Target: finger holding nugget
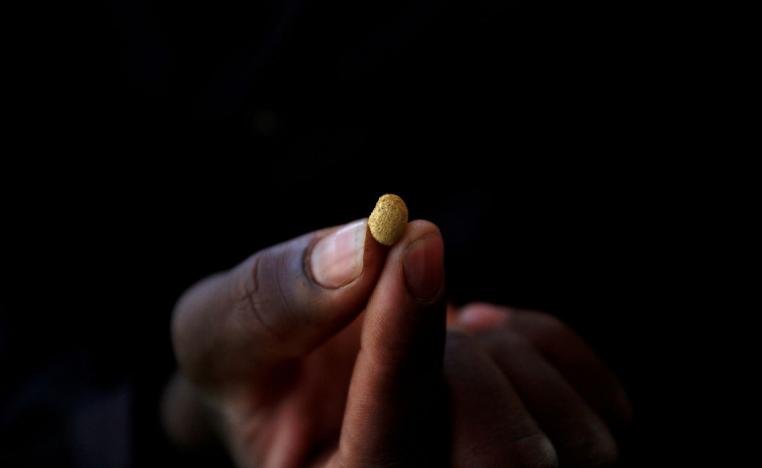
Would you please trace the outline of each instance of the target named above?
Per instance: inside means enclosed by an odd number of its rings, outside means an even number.
[[[193,287],[178,301],[173,318],[173,342],[179,363],[191,379],[202,386],[214,386],[218,383],[252,378],[287,360],[306,354],[348,324],[363,310],[376,284],[387,252],[378,243],[366,240],[369,230],[384,245],[391,245],[404,234],[407,223],[407,207],[397,195],[386,195],[381,197],[369,219],[352,222],[342,227],[319,230],[258,252],[231,270],[211,276]]]
[[[444,415],[438,398],[444,395],[442,370],[445,331],[444,276],[444,244],[438,228],[428,221],[416,220],[409,224],[402,237],[390,250],[378,281],[366,308],[360,346],[350,385],[336,466],[425,466],[446,442],[447,434],[442,433],[447,426],[441,419]]]

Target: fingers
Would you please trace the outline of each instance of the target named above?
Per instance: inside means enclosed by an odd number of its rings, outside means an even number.
[[[587,467],[610,466],[617,458],[617,446],[606,425],[565,380],[563,376],[539,354],[531,344],[521,336],[506,330],[502,329],[479,336],[478,340],[513,385],[529,411],[552,441],[557,452],[561,466],[568,467]]]
[[[599,413],[615,432],[628,424],[632,417],[632,409],[625,392],[619,381],[588,344],[570,328],[558,319],[548,314],[531,311],[514,311],[509,314],[507,327],[529,340],[532,344],[563,376],[586,402]]]
[[[363,309],[376,282],[386,250],[375,242],[366,242],[367,226],[365,219],[341,227],[315,232],[258,252],[232,270],[213,276],[190,289],[179,301],[173,316],[173,342],[179,363],[185,374],[197,383],[209,387],[216,383],[246,379],[266,372],[274,365],[306,353],[347,324]]]
[[[461,333],[448,333],[444,367],[449,389],[452,412],[452,466],[456,468],[479,467],[521,468],[528,467],[557,467],[557,458],[553,446],[524,406],[516,392],[485,352],[472,339]]]
[[[581,396],[589,406],[593,408],[615,432],[627,424],[631,418],[631,407],[623,388],[614,375],[584,340],[563,323],[551,315],[539,312],[518,310],[481,303],[476,303],[465,306],[459,315],[458,324],[474,332],[482,332],[500,327],[504,328],[524,337],[550,364],[556,368],[577,394]]]
[[[435,421],[437,417],[442,418],[441,403],[436,400],[443,387],[442,368],[445,321],[445,306],[441,299],[444,284],[443,243],[438,228],[425,220],[410,223],[401,241],[392,248],[366,310],[361,338],[361,347],[352,376],[336,462],[337,466],[421,466],[443,451],[432,449],[431,443],[445,436],[444,425]]]

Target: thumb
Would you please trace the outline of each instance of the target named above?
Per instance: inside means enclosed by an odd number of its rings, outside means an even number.
[[[184,294],[174,311],[172,327],[174,348],[180,367],[191,380],[207,388],[264,376],[278,364],[306,353],[349,323],[364,307],[376,282],[386,250],[374,242],[365,242],[367,235],[367,220],[360,220],[342,227],[314,232],[256,253],[237,267],[204,280]]]
[[[396,466],[401,465],[424,466],[420,462],[431,463],[433,454],[442,450],[429,450],[429,442],[438,441],[438,436],[444,428],[436,419],[442,412],[438,403],[443,386],[442,367],[446,314],[442,299],[444,284],[443,241],[436,226],[426,221],[411,222],[402,240],[390,250],[380,277],[367,306],[361,338],[361,350],[358,355],[350,386],[338,454],[337,466]]]

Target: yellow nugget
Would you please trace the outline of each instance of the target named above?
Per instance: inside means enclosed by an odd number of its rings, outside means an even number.
[[[386,246],[390,246],[397,242],[403,235],[408,221],[408,211],[404,202],[399,196],[392,194],[385,194],[379,198],[369,218],[368,223],[369,228],[372,235],[378,242]]]

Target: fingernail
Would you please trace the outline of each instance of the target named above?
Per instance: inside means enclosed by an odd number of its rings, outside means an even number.
[[[426,301],[434,299],[441,290],[444,278],[443,255],[443,243],[440,234],[429,234],[409,244],[405,252],[403,265],[407,287],[411,295],[417,299]]]
[[[361,220],[346,225],[320,240],[313,249],[311,256],[311,270],[316,281],[324,287],[336,288],[349,283],[361,274],[363,267],[364,247],[367,228],[367,220]]]

